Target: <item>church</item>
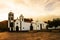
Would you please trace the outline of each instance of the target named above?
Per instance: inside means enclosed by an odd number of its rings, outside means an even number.
[[[8,30],[11,31],[26,31],[30,30],[31,22],[25,22],[24,19],[24,15],[23,17],[22,13],[18,19],[18,16],[16,20],[14,20],[14,13],[13,12],[9,12],[8,15]]]
[[[46,26],[47,24],[43,22],[37,21],[33,22],[35,21],[28,22],[24,21],[24,16],[21,14],[18,19],[18,16],[17,19],[14,19],[14,13],[13,12],[9,12],[8,15],[8,30],[11,31],[28,31],[35,30],[39,30],[46,29]]]

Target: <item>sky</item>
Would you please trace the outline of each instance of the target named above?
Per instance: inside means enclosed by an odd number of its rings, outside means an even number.
[[[23,14],[25,18],[33,18],[35,20],[44,20],[42,21],[47,20],[48,20],[58,17],[60,17],[60,0],[0,0],[0,21],[7,20],[8,18],[8,14],[10,11],[11,9],[14,14],[15,19],[21,15],[19,14]]]

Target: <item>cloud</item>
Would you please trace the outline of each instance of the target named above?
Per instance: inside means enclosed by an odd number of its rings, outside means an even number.
[[[2,15],[5,14],[6,15],[8,14],[9,10],[12,10],[15,13],[15,16],[16,16],[15,19],[17,16],[20,15],[21,13],[24,14],[24,16],[29,17],[33,16],[33,17],[47,16],[47,15],[57,15],[57,14],[60,15],[60,0],[0,0],[0,12]],[[7,18],[5,17],[5,18]],[[17,14],[18,13],[18,14]],[[1,16],[1,15],[0,15]],[[0,17],[1,18],[1,17]]]
[[[48,3],[45,7],[45,10],[52,11],[54,10],[53,6],[55,2],[50,2],[52,3]]]
[[[57,4],[60,4],[60,0],[49,0],[45,6],[45,10],[50,11],[50,12],[56,10],[56,7],[60,6],[60,5]]]

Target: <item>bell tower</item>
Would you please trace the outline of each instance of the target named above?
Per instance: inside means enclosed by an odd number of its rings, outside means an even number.
[[[20,21],[24,21],[24,16],[21,14],[19,18],[20,18]]]
[[[8,15],[8,27],[9,31],[13,31],[14,23],[14,13],[13,12],[9,12]]]
[[[20,20],[20,30],[22,30],[22,24],[24,21],[24,16],[21,14],[19,18]]]

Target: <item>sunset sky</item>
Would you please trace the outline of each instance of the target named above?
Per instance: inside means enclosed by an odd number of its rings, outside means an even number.
[[[8,14],[10,11],[11,9],[14,14],[15,18],[15,19],[21,15],[19,14],[23,14],[25,18],[31,18],[41,20],[54,19],[52,18],[60,17],[60,0],[0,0],[0,21],[7,20],[8,18]]]

